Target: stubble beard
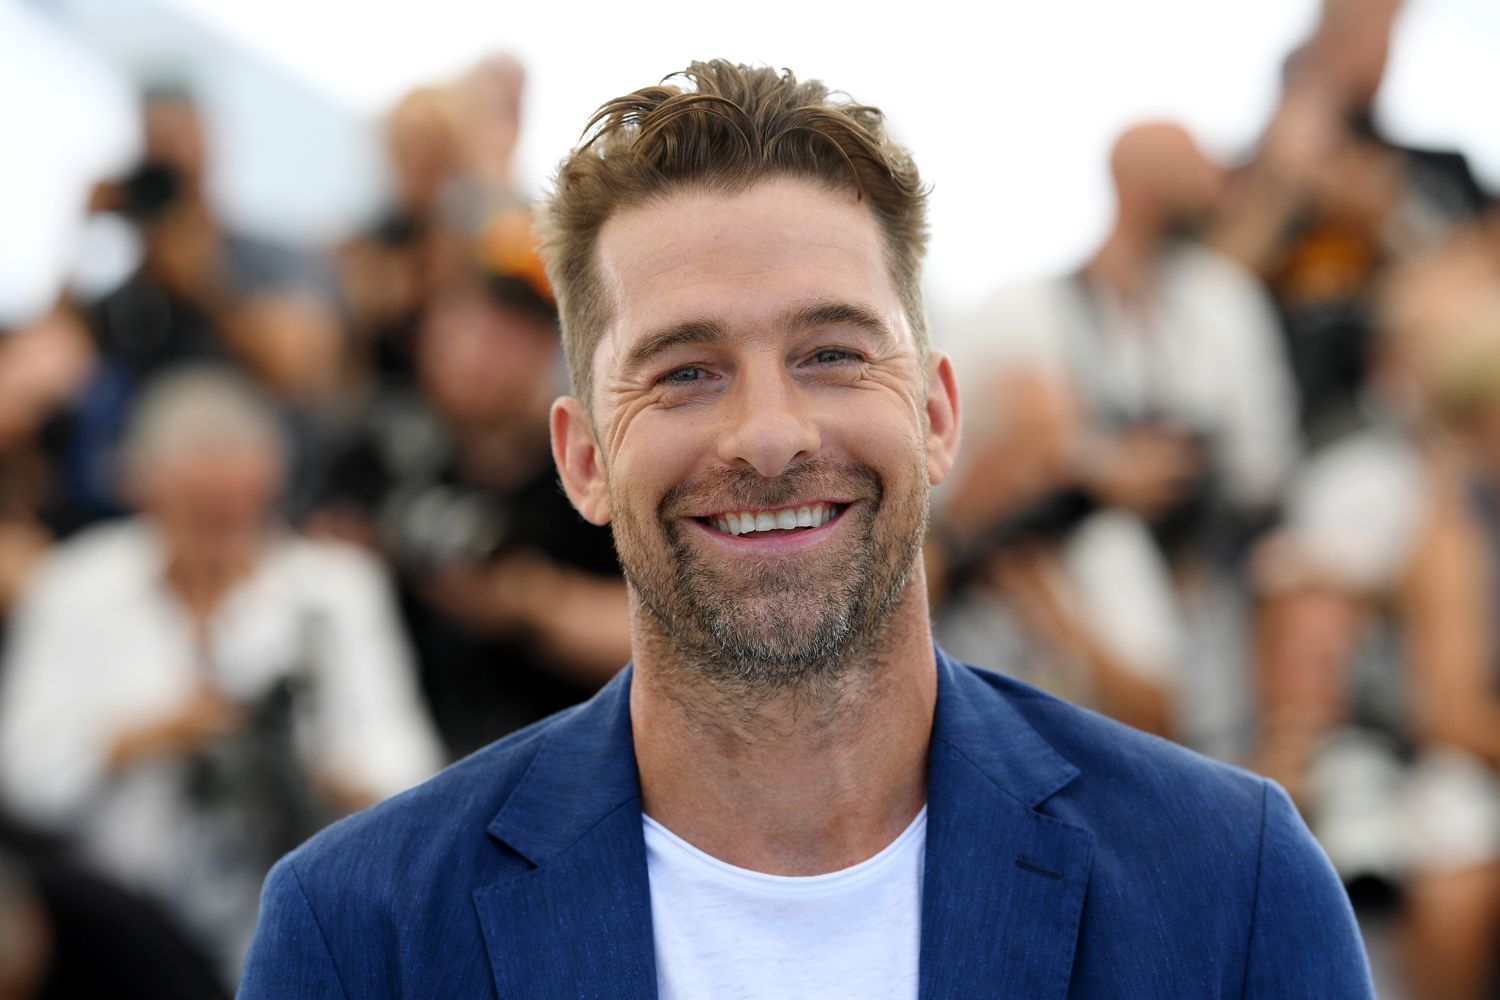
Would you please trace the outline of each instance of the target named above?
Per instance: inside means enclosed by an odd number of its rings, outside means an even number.
[[[910,580],[924,536],[929,511],[925,475],[913,468],[906,491],[893,495],[877,472],[865,466],[807,463],[771,481],[747,470],[734,470],[672,489],[660,502],[650,523],[616,502],[615,542],[628,583],[650,618],[655,640],[665,643],[673,661],[743,698],[768,697],[797,690],[820,702],[835,693],[853,669],[870,661]],[[705,508],[732,510],[776,508],[799,496],[817,495],[826,486],[828,495],[854,495],[863,499],[842,514],[852,522],[838,527],[844,534],[841,544],[801,556],[775,556],[730,570],[684,536],[690,530],[673,511]]]

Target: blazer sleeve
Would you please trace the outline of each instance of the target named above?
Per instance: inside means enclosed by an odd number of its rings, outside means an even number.
[[[1252,920],[1243,996],[1248,1000],[1281,1000],[1285,998],[1323,998],[1342,1000],[1375,1000],[1367,959],[1353,912],[1341,882],[1284,791],[1272,782],[1265,782],[1256,896]]]
[[[281,859],[268,875],[262,894],[259,920],[237,992],[237,1000],[283,1000],[288,997],[303,1000],[351,1000],[342,984],[325,936],[290,859]]]

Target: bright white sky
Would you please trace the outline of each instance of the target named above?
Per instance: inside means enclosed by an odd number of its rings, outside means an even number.
[[[344,0],[265,0],[252,4],[204,0],[173,0],[219,23],[359,106],[378,111],[415,80],[447,74],[496,46],[513,50],[532,68],[523,163],[527,179],[539,187],[601,101],[647,84],[694,58],[724,57],[793,68],[882,107],[932,185],[934,242],[928,271],[934,303],[968,304],[1000,278],[1066,266],[1084,253],[1106,224],[1109,207],[1102,162],[1113,133],[1139,116],[1179,116],[1223,152],[1248,145],[1272,105],[1279,59],[1311,22],[1314,0],[1001,0],[997,3],[868,0],[861,4],[776,0],[751,4],[495,3],[491,0],[426,0],[419,4],[373,4]],[[351,41],[351,18],[361,25]]]
[[[524,58],[531,70],[522,165],[526,182],[539,189],[600,101],[653,81],[690,60],[714,56],[790,67],[882,107],[934,187],[930,298],[939,317],[963,311],[998,282],[1072,266],[1084,256],[1109,223],[1110,204],[1103,164],[1109,143],[1122,127],[1144,117],[1174,117],[1195,130],[1210,150],[1228,158],[1249,148],[1273,105],[1280,60],[1312,23],[1318,0],[999,0],[986,4],[938,0],[844,4],[766,0],[752,5],[661,2],[645,5],[586,0],[500,4],[490,0],[256,0],[169,0],[285,68],[312,89],[371,118],[413,83],[450,77],[485,52],[506,48]],[[1494,125],[1490,96],[1500,92],[1500,4],[1492,0],[1410,0],[1380,110],[1392,132],[1414,142],[1462,145],[1492,185],[1500,186],[1500,128]],[[0,101],[17,82],[0,62]],[[0,238],[0,300],[4,300],[5,242]],[[8,2],[0,0],[0,39]]]

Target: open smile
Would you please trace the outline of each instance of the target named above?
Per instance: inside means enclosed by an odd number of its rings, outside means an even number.
[[[717,534],[749,540],[769,539],[812,534],[838,519],[850,507],[848,503],[818,502],[811,504],[772,509],[749,509],[691,518],[695,522],[708,528]]]

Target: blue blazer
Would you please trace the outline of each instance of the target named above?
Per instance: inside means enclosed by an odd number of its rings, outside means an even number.
[[[936,998],[1373,998],[1356,924],[1339,882],[1284,793],[1264,779],[1218,764],[1009,680],[953,661],[937,651],[939,685],[930,756],[927,841],[921,918],[920,997]],[[632,749],[628,669],[590,701],[477,752],[416,789],[333,825],[281,861],[266,879],[259,927],[239,989],[242,1000],[302,998],[653,998],[656,978],[638,776]]]

